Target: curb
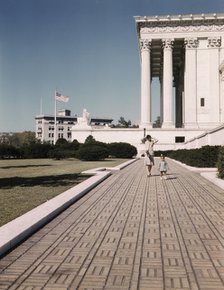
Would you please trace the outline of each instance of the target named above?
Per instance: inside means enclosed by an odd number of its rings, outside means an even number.
[[[21,216],[0,227],[0,257],[7,253],[7,252],[11,250],[17,245],[43,226],[59,214],[101,182],[111,175],[113,170],[120,170],[132,163],[136,161],[136,159],[133,159],[113,168],[98,168],[82,172],[83,173],[95,174],[93,176],[70,189],[51,199],[33,209]]]

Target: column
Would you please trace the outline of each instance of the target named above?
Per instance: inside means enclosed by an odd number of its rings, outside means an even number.
[[[219,67],[220,77],[220,107],[221,121],[223,124],[224,120],[224,62],[223,60]]]
[[[163,119],[163,79],[161,75],[160,80],[160,124],[162,127]]]
[[[165,128],[174,128],[173,105],[173,52],[173,43],[174,43],[173,39],[164,39],[162,40],[163,50],[163,122],[162,127]]]
[[[213,123],[213,126],[218,126],[221,122],[221,107],[220,100],[221,102],[220,93],[220,77],[218,68],[220,64],[220,57],[219,53],[221,44],[221,38],[219,37],[209,37],[208,40],[209,58],[210,64],[209,62],[210,91],[210,96],[213,96],[210,100],[209,106],[210,112],[210,122]]]
[[[141,122],[140,127],[143,128],[150,128],[152,127],[151,118],[151,75],[150,62],[150,58],[151,40],[147,39],[141,39],[140,41],[141,57]]]
[[[198,40],[195,38],[188,38],[184,40],[185,50],[185,68],[184,91],[184,127],[187,128],[198,128],[197,119],[197,73],[196,69],[197,65],[197,52]]]

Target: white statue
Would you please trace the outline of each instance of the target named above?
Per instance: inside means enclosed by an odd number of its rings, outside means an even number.
[[[83,108],[83,113],[82,117],[78,117],[77,120],[78,125],[82,127],[84,126],[85,127],[90,125],[90,113],[86,111],[88,110],[84,109]]]
[[[90,120],[90,113],[86,111],[88,110],[84,109],[83,110],[83,121],[88,124],[89,124]]]

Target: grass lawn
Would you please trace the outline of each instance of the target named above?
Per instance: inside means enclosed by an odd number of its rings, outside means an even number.
[[[0,226],[1,226],[48,200],[74,186],[89,177],[79,174],[83,171],[99,167],[113,167],[127,161],[127,159],[108,159],[104,161],[96,161],[92,162],[82,161],[75,159],[58,160],[44,159],[27,159],[23,160],[0,160]]]

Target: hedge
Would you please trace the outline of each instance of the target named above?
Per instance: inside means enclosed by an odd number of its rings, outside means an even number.
[[[155,152],[156,157],[161,155],[159,154],[164,154],[164,155],[179,161],[186,164],[190,166],[199,167],[216,167],[218,156],[220,146],[210,146],[206,145],[208,146],[203,146],[202,148],[196,149],[182,149],[174,151],[159,151]]]
[[[116,142],[108,144],[108,147],[110,156],[117,158],[131,158],[137,155],[137,148],[132,145],[128,143],[122,142]]]
[[[221,146],[219,150],[218,157],[217,165],[218,173],[218,177],[222,179],[224,179],[224,146]]]
[[[108,157],[109,153],[107,149],[105,147],[96,145],[94,144],[92,144],[88,146],[87,145],[83,146],[78,150],[77,150],[75,155],[77,159],[88,161],[95,161],[102,160]]]

